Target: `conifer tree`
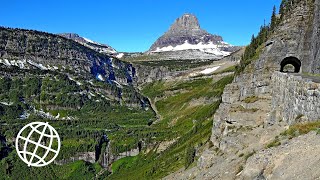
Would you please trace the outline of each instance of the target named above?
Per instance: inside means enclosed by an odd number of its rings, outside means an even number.
[[[271,23],[270,27],[271,31],[274,31],[277,24],[276,8],[276,6],[273,7],[273,8],[273,10],[271,19]]]

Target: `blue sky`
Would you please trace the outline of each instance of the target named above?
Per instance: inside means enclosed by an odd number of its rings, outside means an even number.
[[[39,30],[53,33],[70,32],[74,32],[80,35],[98,42],[109,44],[119,51],[130,52],[139,52],[148,50],[152,43],[168,29],[175,19],[186,13],[191,13],[197,16],[202,28],[213,34],[218,34],[222,36],[226,42],[236,45],[245,45],[249,43],[252,34],[256,34],[264,21],[269,22],[273,6],[279,7],[281,0],[174,0],[79,0],[54,0],[50,1],[40,0],[3,0],[0,15],[0,26],[14,27]]]

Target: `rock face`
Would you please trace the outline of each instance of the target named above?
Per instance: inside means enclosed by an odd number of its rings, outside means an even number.
[[[114,54],[118,52],[115,49],[108,45],[95,42],[89,39],[82,37],[77,34],[73,33],[60,33],[62,34],[57,34],[59,35],[66,38],[71,39],[79,43],[96,51],[101,53],[110,54]]]
[[[118,60],[118,59],[108,55],[100,53],[72,40],[53,34],[31,30],[15,29],[0,27],[0,75],[4,75],[21,76],[21,72],[33,70],[42,71],[43,73],[52,72],[61,73],[70,77],[71,75],[85,82],[90,82],[96,80],[110,85],[108,89],[98,90],[110,94],[107,92],[114,92],[107,98],[118,101],[125,101],[131,99],[130,102],[135,102],[129,105],[133,107],[141,106],[141,104],[146,105],[144,99],[134,88],[137,83],[136,71],[132,64]],[[8,75],[8,70],[13,68],[17,68],[16,70],[12,71],[12,69]],[[69,35],[72,37],[78,37],[75,35]],[[128,90],[121,91],[126,88]]]
[[[216,44],[222,42],[223,42],[223,40],[221,36],[216,35],[212,35],[205,31],[200,28],[200,25],[197,18],[193,15],[189,14],[186,14],[181,17],[177,19],[167,32],[161,37],[151,46],[150,51],[156,51],[158,47],[159,48],[167,47],[171,45],[171,46],[175,46],[180,45],[187,41],[191,44],[197,44],[201,42],[206,44],[210,42],[212,42]]]
[[[222,37],[217,35],[213,35],[202,29],[200,27],[198,20],[194,15],[190,14],[184,14],[183,16],[177,19],[167,32],[156,41],[150,48],[149,52],[165,52],[176,51],[195,50],[199,50],[203,53],[211,54],[211,56],[216,56],[216,58],[226,56],[238,49],[238,47],[231,46],[223,41]]]
[[[320,58],[319,53],[320,49],[319,42],[320,23],[319,19],[320,9],[320,0],[312,0],[304,1],[290,0],[289,3],[293,6],[292,10],[284,15],[277,29],[262,48],[259,58],[251,62],[240,75],[236,76],[233,82],[225,88],[222,98],[222,102],[214,117],[211,141],[214,147],[206,151],[199,159],[198,166],[176,176],[175,179],[191,178],[198,179],[315,179],[319,177],[318,171],[319,167],[316,163],[319,159],[316,148],[319,144],[319,136],[314,131],[307,135],[292,139],[277,147],[269,149],[265,147],[272,142],[292,124],[319,121],[319,94],[320,78],[308,75],[312,73],[319,73]],[[298,67],[299,74],[285,73],[279,72],[285,64],[291,64]]]
[[[271,116],[269,119],[268,124],[272,124],[277,123],[277,120],[282,120],[287,123],[292,124],[299,122],[311,121],[320,119],[320,86],[319,81],[312,82],[316,80],[309,79],[313,77],[297,76],[293,76],[293,75],[276,72],[272,76],[271,82],[272,90],[272,95]]]
[[[318,0],[314,3],[308,2],[309,3],[301,2],[297,3],[295,8],[284,17],[278,28],[263,49],[259,59],[250,64],[243,73],[235,78],[234,82],[226,87],[223,97],[223,102],[220,107],[215,116],[215,123],[213,129],[212,141],[218,146],[224,141],[224,137],[228,137],[228,122],[233,122],[234,125],[241,126],[249,126],[253,128],[262,125],[273,125],[283,121],[289,124],[296,123],[295,118],[299,115],[308,115],[306,120],[312,121],[319,120],[315,116],[310,114],[317,114],[316,107],[312,108],[309,106],[318,104],[312,96],[314,94],[307,91],[312,90],[317,91],[317,86],[311,88],[313,83],[308,84],[308,80],[303,77],[289,77],[293,75],[279,73],[282,62],[288,58],[295,58],[302,63],[300,72],[307,73],[312,73],[318,71],[315,66],[320,60],[313,56],[312,51],[319,51],[319,49],[311,49],[310,46],[319,41],[311,38],[319,31],[314,29],[314,27],[319,28],[319,24],[313,19],[318,13]],[[245,109],[253,110],[254,107],[244,104],[244,99],[253,97],[258,97],[257,103],[265,103],[265,106],[259,107],[257,111],[252,113],[252,118],[241,118],[243,113],[231,116],[232,112],[236,111],[235,104],[243,105]]]
[[[121,84],[128,84],[132,83],[135,75],[135,71],[131,64],[123,62],[110,56],[99,53],[78,43],[68,39],[52,34],[36,31],[4,28],[0,27],[0,63],[9,66],[13,65],[22,68],[22,69],[35,68],[43,70],[63,70],[68,69],[81,76],[89,78],[96,78],[101,81],[117,81]]]
[[[135,65],[135,66],[137,70],[138,84],[141,85],[146,84],[144,83],[149,83],[160,80],[165,80],[169,79],[178,74],[180,73],[178,72],[172,71],[167,67],[158,66],[160,67],[154,67],[139,65]]]
[[[81,152],[76,154],[72,157],[68,159],[58,160],[54,161],[55,164],[62,165],[70,163],[81,160],[92,163],[95,163],[96,162],[95,157],[95,152]]]
[[[319,165],[320,157],[319,152],[320,144],[320,140],[319,136],[314,132],[298,137],[284,145],[269,149],[261,151],[249,158],[239,179],[303,179],[318,179],[320,176],[320,172],[316,170],[320,168],[320,163]]]

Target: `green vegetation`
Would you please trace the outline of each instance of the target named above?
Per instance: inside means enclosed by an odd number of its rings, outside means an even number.
[[[277,11],[275,6],[274,6],[271,18],[271,20],[270,24],[261,26],[259,32],[256,36],[252,34],[251,42],[246,48],[239,65],[236,68],[236,74],[241,74],[250,63],[258,59],[260,54],[263,47],[270,45],[271,44],[265,44],[275,31],[283,19],[285,15],[290,15],[291,10],[295,8],[302,1],[298,0],[282,0],[279,12],[280,16],[281,17],[277,16]],[[307,0],[306,2],[310,4],[314,4],[314,0]]]
[[[281,143],[278,137],[276,137],[273,141],[266,145],[266,148],[276,147],[280,145],[281,145]]]
[[[62,166],[51,164],[47,166],[40,168],[33,167],[29,167],[17,157],[17,155],[14,151],[6,158],[0,161],[0,174],[1,179],[21,179],[23,176],[23,179],[92,179],[101,169],[100,165],[96,164],[92,164],[81,161],[79,161]]]
[[[131,87],[123,87],[122,92],[123,96],[117,100],[119,88],[99,82],[95,82],[91,85],[80,79],[81,85],[69,79],[67,75],[46,71],[29,70],[23,71],[14,67],[10,68],[0,66],[0,70],[14,75],[10,77],[0,78],[0,134],[5,136],[8,141],[8,147],[13,148],[13,140],[19,130],[24,125],[33,121],[46,121],[56,128],[62,140],[62,145],[58,160],[67,160],[80,152],[96,151],[96,146],[103,135],[107,134],[111,141],[112,153],[117,154],[137,147],[141,141],[148,146],[138,156],[123,158],[113,163],[112,168],[113,173],[109,175],[97,162],[93,164],[80,161],[59,165],[52,164],[44,168],[29,168],[18,158],[16,152],[12,151],[8,156],[0,159],[0,177],[6,179],[38,179],[42,178],[51,179],[92,179],[99,173],[101,178],[116,179],[159,179],[179,169],[190,167],[197,158],[196,152],[201,152],[207,142],[211,147],[210,140],[214,113],[218,108],[221,101],[221,96],[226,85],[232,82],[233,75],[217,79],[208,78],[186,81],[156,82],[146,85],[141,92],[150,99],[161,119],[155,123],[155,113],[150,109],[130,108],[120,105],[119,100],[124,104],[139,104],[141,100],[146,100]],[[244,71],[249,64],[258,58],[267,40],[274,32],[280,21],[274,8],[270,25],[263,25],[257,36],[253,36],[243,55],[239,66],[229,68],[217,73],[231,72],[235,71],[237,75]],[[31,31],[28,44],[36,45],[27,47],[24,53],[39,54],[36,49],[45,49],[50,46],[54,47],[61,39],[66,41],[61,49],[70,52],[76,45],[77,51],[103,59],[104,56],[69,40],[53,35],[42,33],[50,38],[44,38],[37,32]],[[213,61],[179,60],[171,61],[140,61],[134,63],[155,67],[164,66],[171,70],[182,70],[209,64]],[[319,121],[314,123],[302,124],[292,126],[282,134],[291,137],[314,130],[319,131]],[[284,0],[279,11],[287,13],[297,0]],[[39,114],[41,110],[54,116],[59,116],[58,120],[54,120]],[[242,105],[234,109],[250,113],[258,111],[258,109],[245,109]],[[7,39],[6,35],[13,30],[1,28],[1,39]],[[255,103],[259,98],[253,96],[245,99],[245,103]],[[24,42],[24,34],[29,31],[19,30],[20,42]],[[277,139],[266,146],[271,147],[278,146],[281,140]],[[254,155],[255,151],[245,154],[240,154],[245,160]],[[166,142],[174,142],[166,146]],[[1,144],[1,152],[5,145]],[[116,72],[122,76],[123,72]],[[239,172],[244,168],[239,167]]]
[[[246,98],[242,101],[244,102],[247,103],[254,103],[259,100],[259,97],[255,96],[250,96]]]
[[[289,127],[289,129],[282,133],[280,134],[283,136],[285,136],[289,138],[290,139],[298,136],[301,135],[309,133],[311,131],[315,131],[319,132],[320,126],[320,121],[316,121],[314,122],[309,122],[296,124]]]
[[[120,152],[137,146],[137,133],[131,137],[127,135],[127,130],[130,129],[140,130],[144,129],[154,119],[154,114],[152,110],[134,109],[129,109],[126,107],[117,105],[117,102],[107,100],[98,94],[88,85],[78,85],[73,81],[69,80],[65,75],[59,75],[47,74],[41,78],[31,75],[26,78],[4,78],[0,79],[0,107],[1,111],[0,116],[0,123],[7,125],[1,127],[0,133],[5,134],[10,132],[17,133],[17,130],[22,127],[21,121],[21,119],[25,119],[23,124],[37,119],[47,121],[49,120],[44,118],[33,112],[34,109],[43,109],[44,112],[49,112],[55,116],[59,114],[60,118],[72,117],[67,120],[57,121],[50,120],[51,124],[58,129],[66,144],[64,146],[67,150],[70,144],[74,145],[69,149],[74,149],[74,152],[69,151],[61,154],[67,155],[75,152],[88,151],[93,151],[98,137],[110,130],[110,138],[117,142],[117,138],[123,138],[126,144],[117,143],[113,145],[115,152]],[[28,118],[20,116],[25,113],[30,115]],[[71,139],[73,143],[66,143]],[[13,138],[11,135],[6,138]],[[127,94],[124,89],[123,94]],[[103,88],[107,89],[106,84]],[[114,93],[118,93],[115,89]]]
[[[41,57],[45,59],[50,59],[54,57],[57,57],[57,53],[60,53],[60,57],[56,59],[62,60],[78,61],[78,63],[82,63],[76,56],[70,57],[69,54],[85,54],[83,57],[89,56],[93,59],[105,59],[107,56],[82,45],[70,39],[65,38],[56,34],[53,34],[45,32],[15,28],[11,28],[5,27],[0,26],[0,49],[5,50],[10,56],[21,59],[24,55]],[[119,62],[121,61],[115,59],[113,60]],[[10,44],[11,45],[6,47],[6,44]]]
[[[121,169],[126,169],[131,168],[134,163],[138,158],[138,156],[135,156],[131,157],[126,157],[121,159],[117,161],[112,164],[112,172],[114,172],[114,173],[118,171],[121,171]]]
[[[259,111],[259,109],[255,108],[250,108],[248,109],[242,106],[242,105],[238,105],[240,106],[232,107],[231,112],[240,112],[253,113]]]
[[[148,61],[134,61],[133,63],[135,64],[153,67],[162,67],[160,66],[166,67],[171,71],[176,71],[189,69],[212,64],[215,61],[211,60],[205,60],[207,61],[199,60],[189,60],[185,59],[187,60],[164,60],[158,61],[160,60]]]
[[[29,179],[40,177],[47,177],[50,179],[75,179],[80,178],[91,179],[100,171],[101,167],[97,164],[92,164],[79,161],[72,163],[68,163],[61,166],[53,165],[44,169],[35,169],[29,174],[27,167],[17,156],[13,150],[8,156],[2,153],[7,148],[14,149],[13,145],[13,141],[19,130],[28,123],[36,121],[48,122],[58,131],[62,141],[62,146],[57,160],[68,160],[73,157],[82,152],[96,152],[96,146],[103,135],[107,134],[111,140],[112,152],[115,154],[129,150],[137,147],[142,138],[151,139],[153,130],[149,126],[155,119],[155,113],[149,108],[148,110],[140,108],[129,108],[125,106],[121,106],[118,101],[108,97],[117,97],[118,93],[118,89],[116,86],[104,83],[96,82],[92,85],[84,80],[78,79],[83,84],[78,84],[63,73],[37,70],[23,70],[11,68],[5,68],[0,64],[0,71],[13,74],[9,77],[4,77],[0,78],[0,135],[4,136],[7,140],[7,146],[2,147],[2,142],[0,142],[1,157],[0,162],[1,166],[0,177],[10,177],[14,179],[21,177]],[[124,87],[122,90],[122,102],[127,103],[135,103],[140,104],[140,99],[144,98],[131,87]],[[42,114],[51,113],[52,117],[47,117]],[[54,116],[60,117],[55,120]]]
[[[290,15],[290,13],[300,2],[301,4],[301,0],[282,0],[280,7],[279,14],[280,12],[281,18],[282,20],[285,15]],[[307,0],[306,2],[311,3],[309,4],[314,4],[314,0]]]
[[[276,136],[274,140],[265,146],[267,147],[265,148],[277,147],[277,146],[281,145],[281,140],[291,139],[298,136],[306,134],[312,131],[316,131],[318,135],[320,132],[320,121],[314,121],[316,122],[311,122],[299,123],[291,126],[285,131],[280,134],[280,136]],[[301,117],[299,118],[303,117],[299,115]]]
[[[186,170],[194,161],[196,153],[196,149],[193,147],[188,147],[186,151],[185,166]]]
[[[118,89],[114,86],[98,82],[88,83],[84,80],[76,79],[82,83],[78,84],[62,73],[56,72],[32,70],[21,70],[0,67],[2,71],[14,71],[27,74],[23,76],[15,76],[0,78],[0,134],[6,136],[8,147],[14,150],[12,140],[20,129],[27,123],[35,121],[45,121],[57,129],[62,141],[62,146],[57,160],[67,160],[81,152],[96,152],[96,146],[103,135],[107,134],[111,142],[112,153],[117,154],[137,147],[140,142],[156,145],[147,153],[141,153],[135,157],[128,157],[115,162],[112,167],[113,173],[109,178],[116,179],[131,176],[136,179],[160,178],[180,168],[189,166],[196,159],[195,154],[187,150],[190,146],[196,152],[207,143],[211,133],[213,115],[219,106],[222,93],[225,85],[233,81],[232,75],[217,79],[202,79],[189,81],[163,82],[156,82],[146,85],[142,91],[144,95],[148,96],[155,105],[162,119],[158,123],[152,124],[155,119],[155,115],[152,109],[130,108],[119,105],[118,101],[109,97],[117,97]],[[0,160],[2,168],[0,172],[1,177],[13,178],[19,176],[28,179],[40,177],[48,177],[48,179],[73,179],[80,178],[91,179],[98,173],[103,177],[107,176],[108,172],[103,170],[97,163],[93,164],[78,161],[61,165],[51,165],[43,169],[33,169],[31,173],[27,173],[26,165],[19,159],[13,150],[9,155]],[[129,87],[123,87],[122,92],[122,103],[136,103],[142,96]],[[161,152],[157,150],[160,142],[174,141],[168,148]],[[52,114],[51,118],[43,116],[40,111]],[[55,120],[55,116],[60,117]],[[21,172],[17,171],[20,167]]]
[[[308,76],[320,77],[320,74],[311,73],[307,73],[303,72],[302,74]]]
[[[253,151],[249,153],[247,153],[244,157],[245,161],[249,160],[247,159],[249,158],[255,154],[257,152]]]
[[[252,35],[251,42],[246,48],[244,53],[241,59],[240,63],[241,64],[236,67],[236,74],[239,74],[244,71],[247,65],[248,65],[255,60],[258,59],[262,49],[264,46],[264,44],[272,34],[275,30],[280,22],[280,20],[276,15],[276,7],[274,7],[271,19],[271,23],[268,25],[264,24],[264,25],[260,27],[260,30],[257,36]]]
[[[211,135],[212,123],[213,116],[220,103],[220,99],[225,85],[233,81],[233,75],[217,79],[202,79],[186,81],[164,82],[161,81],[152,83],[145,86],[142,91],[144,95],[147,95],[155,105],[159,114],[161,115],[161,120],[151,126],[159,131],[152,137],[158,142],[164,142],[174,140],[174,143],[162,152],[157,151],[158,147],[156,144],[150,151],[141,154],[135,158],[129,158],[115,162],[114,173],[108,178],[113,179],[122,179],[126,177],[130,177],[130,179],[159,179],[183,167],[187,168],[196,160],[195,152],[202,149],[204,144],[208,143]],[[210,103],[205,103],[204,99],[211,100]]]

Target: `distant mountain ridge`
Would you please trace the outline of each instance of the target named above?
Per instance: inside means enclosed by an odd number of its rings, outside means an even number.
[[[82,37],[79,35],[75,33],[60,33],[57,35],[59,35],[66,38],[71,39],[79,43],[96,51],[101,53],[108,54],[115,54],[118,52],[115,49],[110,46],[106,44],[103,44],[96,42],[84,37]]]
[[[161,52],[179,51],[190,50],[198,50],[204,53],[210,54],[214,55],[218,57],[223,57],[229,55],[233,52],[239,49],[239,47],[233,46],[223,41],[222,37],[218,35],[213,35],[202,29],[201,28],[197,17],[191,14],[184,14],[182,17],[178,18],[165,34],[159,38],[151,47],[148,52],[156,52],[154,53]]]
[[[0,27],[0,66],[7,68],[16,67],[23,70],[35,69],[42,71],[47,71],[60,72],[74,75],[86,81],[89,81],[95,79],[99,81],[104,82],[113,86],[131,86],[135,83],[136,75],[134,67],[129,63],[121,61],[109,55],[100,53],[76,41],[54,34],[32,30],[18,29]],[[80,38],[75,35],[70,35],[73,37]]]

